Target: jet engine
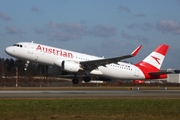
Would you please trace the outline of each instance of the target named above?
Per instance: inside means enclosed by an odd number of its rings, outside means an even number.
[[[62,70],[70,72],[79,72],[77,71],[82,70],[82,67],[81,69],[80,64],[73,61],[62,61],[62,62],[61,66]]]

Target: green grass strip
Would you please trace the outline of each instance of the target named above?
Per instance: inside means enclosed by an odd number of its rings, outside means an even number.
[[[161,120],[159,119],[167,120],[179,120],[180,116],[180,99],[115,99],[0,99],[0,118],[3,120],[45,120],[56,119],[60,120],[62,119],[69,120],[73,119],[92,120],[129,120]]]

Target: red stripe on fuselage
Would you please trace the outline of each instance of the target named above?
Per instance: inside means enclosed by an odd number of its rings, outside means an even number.
[[[159,70],[159,69],[155,67],[148,63],[141,61],[143,62],[141,62],[137,64],[134,65],[137,66],[143,73],[146,79],[154,79],[167,78],[167,75],[166,74],[158,75],[150,75],[149,72],[158,72]]]

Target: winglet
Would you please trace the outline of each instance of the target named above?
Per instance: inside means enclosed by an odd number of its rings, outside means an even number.
[[[132,56],[136,56],[139,51],[142,47],[142,45],[138,46],[131,54]]]

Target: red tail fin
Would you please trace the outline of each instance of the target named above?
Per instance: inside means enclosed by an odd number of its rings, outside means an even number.
[[[166,55],[167,51],[169,47],[168,45],[162,44],[157,48],[142,61],[139,63],[135,65],[140,68],[142,70],[146,77],[150,75],[147,73],[154,72],[158,72],[161,67],[161,66]]]

